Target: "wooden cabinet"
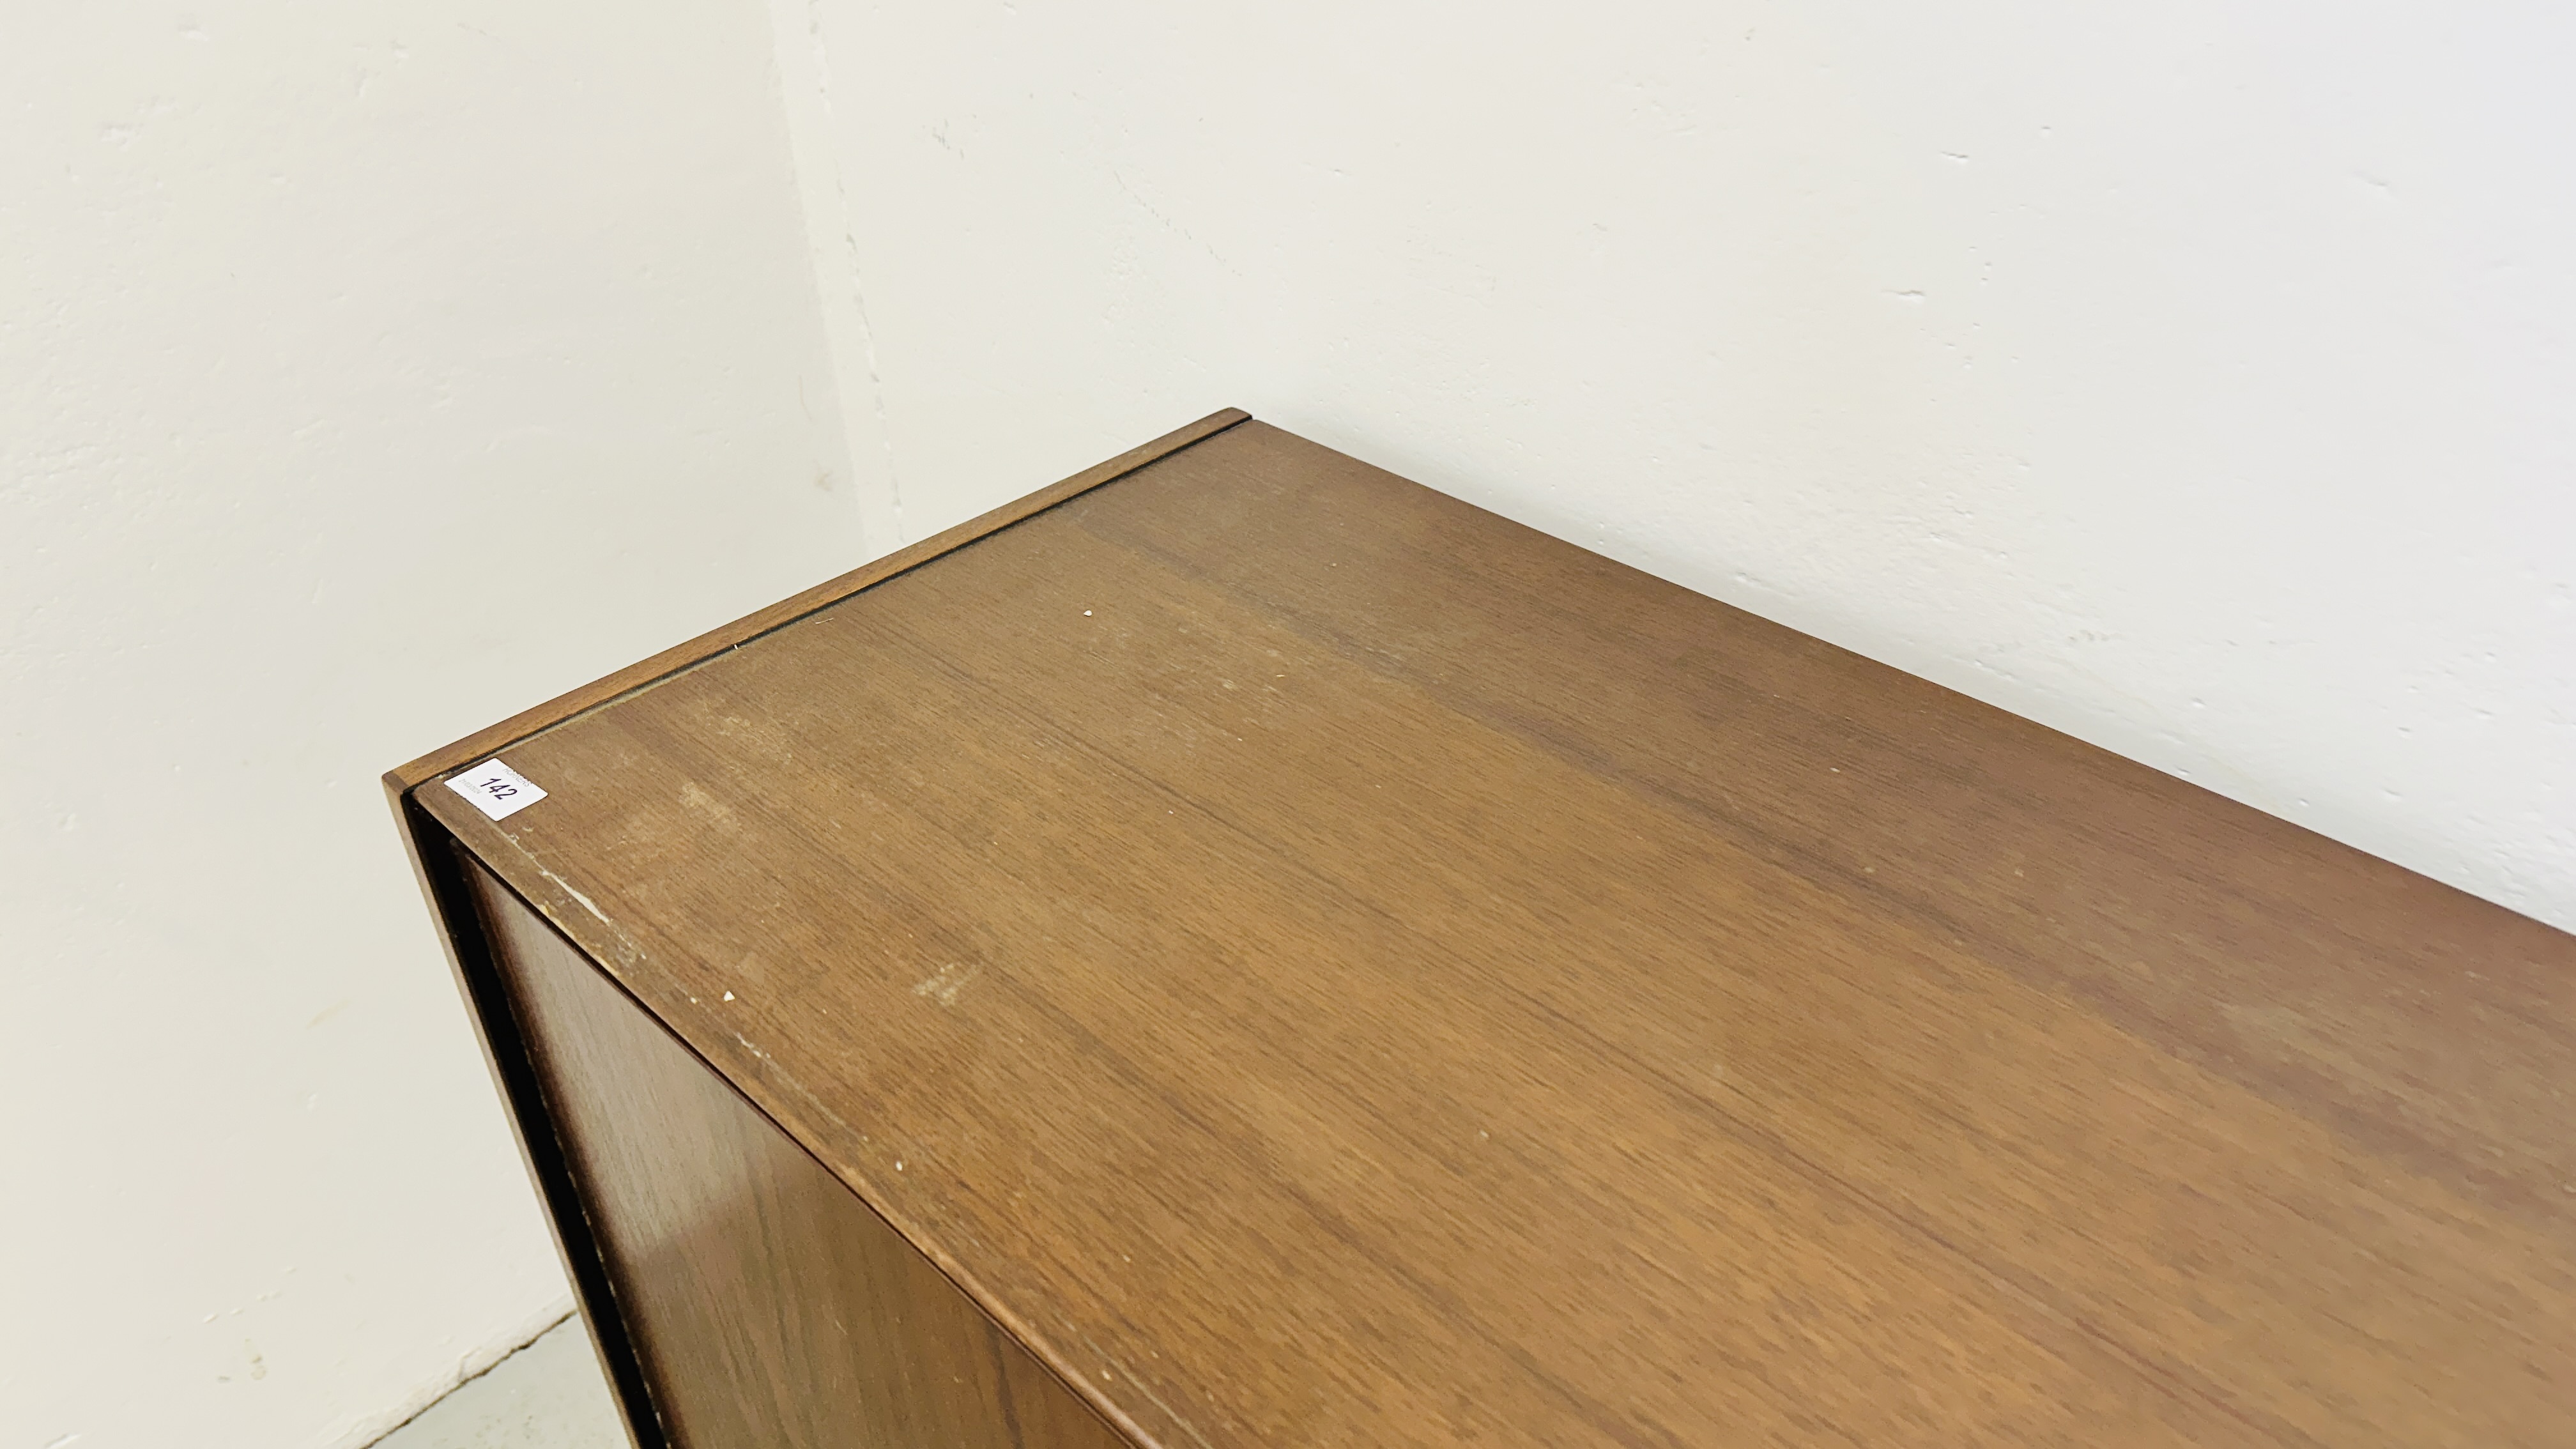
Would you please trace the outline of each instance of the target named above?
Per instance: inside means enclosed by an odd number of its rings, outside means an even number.
[[[388,783],[638,1444],[706,1449],[851,1446],[2568,1445],[2576,1422],[2576,940],[2217,796],[1531,531],[1229,411],[394,772]],[[496,759],[532,786],[498,819],[446,783]]]

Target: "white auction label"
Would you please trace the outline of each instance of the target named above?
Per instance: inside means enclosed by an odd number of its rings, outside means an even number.
[[[446,782],[447,787],[473,804],[490,819],[498,821],[546,797],[548,793],[496,758],[449,778]]]

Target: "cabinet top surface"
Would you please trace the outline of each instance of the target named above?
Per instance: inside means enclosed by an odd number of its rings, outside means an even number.
[[[1163,1444],[2566,1444],[2576,1393],[2576,940],[2135,764],[1500,519],[1259,423],[1242,423],[502,751],[547,797],[496,824],[434,784],[415,798],[673,1029],[1132,1433]]]

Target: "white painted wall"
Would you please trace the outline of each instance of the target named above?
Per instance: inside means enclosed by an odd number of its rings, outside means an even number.
[[[1377,0],[1258,6],[773,0],[787,99],[868,518],[911,539],[1225,403],[2191,779],[2560,925],[2576,926],[2576,186],[2570,12],[2533,6],[1688,4],[1502,7]]]
[[[0,984],[0,1449],[277,1449],[361,1442],[563,1305],[566,1291],[375,783],[390,765],[857,562],[862,549],[760,5],[350,3],[322,6],[12,5],[0,20]]]
[[[2063,8],[1705,5],[954,6],[779,0],[691,7],[352,4],[324,8],[15,7],[0,29],[0,987],[0,1449],[356,1444],[560,1307],[563,1288],[373,784],[388,764],[1227,403],[2557,921],[2576,926],[2576,183],[2562,157],[2576,95],[2555,80],[2576,23],[2540,8]]]

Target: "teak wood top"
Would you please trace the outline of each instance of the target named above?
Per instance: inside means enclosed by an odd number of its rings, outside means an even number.
[[[500,752],[550,797],[496,825],[435,784],[413,798],[1126,1432],[1160,1446],[1924,1444],[2571,1445],[2576,1429],[2576,939],[2133,763],[1503,520],[1262,424],[1227,413],[928,548],[396,773],[397,790]]]

